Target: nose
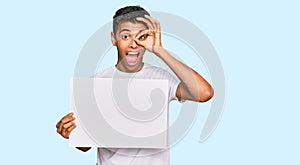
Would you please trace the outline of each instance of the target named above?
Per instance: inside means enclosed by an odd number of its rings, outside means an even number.
[[[137,46],[137,44],[135,40],[133,39],[132,39],[129,45],[130,48],[136,48]]]

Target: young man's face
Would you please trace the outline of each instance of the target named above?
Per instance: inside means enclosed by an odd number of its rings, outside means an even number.
[[[137,38],[136,38],[139,33],[140,32],[147,29],[147,28],[144,24],[140,23],[134,23],[127,21],[129,22],[124,22],[120,24],[119,25],[117,30],[115,34],[111,33],[111,34],[113,45],[117,47],[118,53],[118,57],[117,68],[125,72],[136,72],[140,70],[143,66],[142,58],[144,54],[145,50],[145,48],[141,46],[136,43]]]

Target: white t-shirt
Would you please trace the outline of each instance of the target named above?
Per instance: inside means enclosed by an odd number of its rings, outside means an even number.
[[[169,157],[170,157],[169,153],[169,149],[123,149],[125,148],[119,149],[113,149],[97,148],[97,159],[98,165],[170,165]],[[148,64],[144,64],[143,68],[140,71],[132,73],[128,73],[120,71],[114,66],[111,67],[95,75],[95,77],[101,78],[136,79],[155,79],[168,80],[169,84],[169,102],[172,100],[177,100],[176,95],[176,91],[177,87],[180,82],[178,78],[166,70],[158,67],[152,66]]]

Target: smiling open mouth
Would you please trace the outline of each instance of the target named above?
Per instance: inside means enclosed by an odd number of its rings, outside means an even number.
[[[125,57],[128,64],[131,65],[135,65],[137,62],[138,57],[140,53],[138,52],[127,52],[126,55],[126,57]]]

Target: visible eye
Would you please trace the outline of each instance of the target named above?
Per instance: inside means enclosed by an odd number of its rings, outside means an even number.
[[[145,34],[141,35],[138,39],[138,40],[142,41],[146,39],[147,39],[148,35],[149,34]]]
[[[127,34],[125,34],[121,36],[123,40],[125,40],[129,39],[129,35]]]

